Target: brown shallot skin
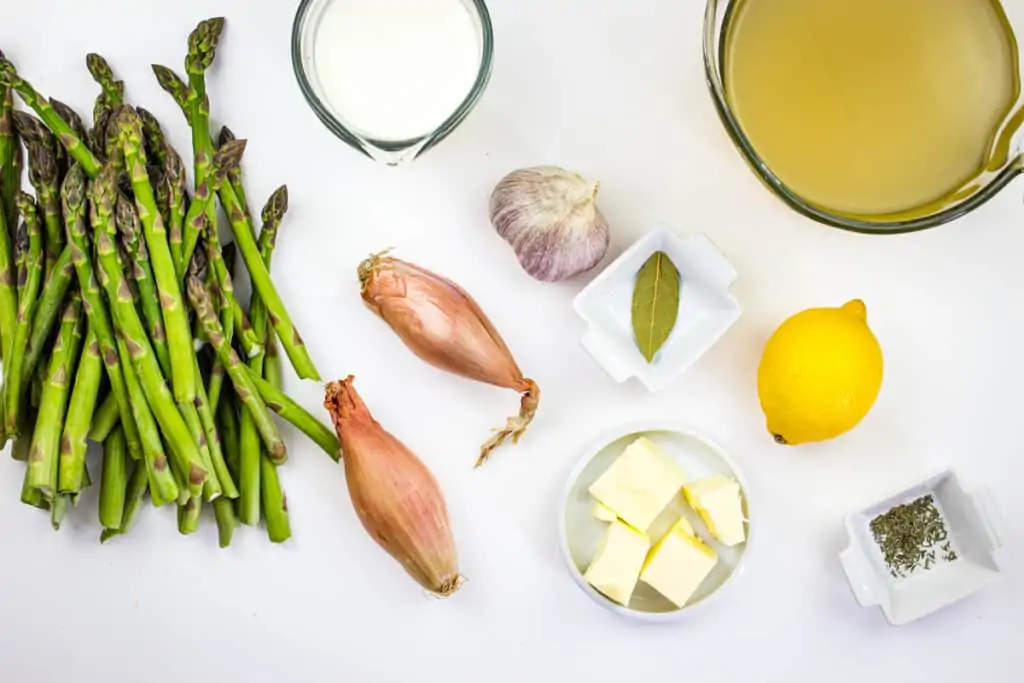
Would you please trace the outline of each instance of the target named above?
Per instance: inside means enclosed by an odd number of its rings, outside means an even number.
[[[374,419],[354,387],[354,377],[330,383],[326,388],[325,406],[331,415],[341,444],[348,488],[355,511],[367,533],[407,571],[423,588],[439,596],[447,597],[456,592],[465,581],[458,569],[458,557],[445,500],[436,479],[416,455]]]
[[[359,266],[362,297],[367,307],[387,323],[413,353],[434,367],[474,380],[519,392],[522,396],[519,415],[510,417],[505,428],[496,431],[495,435],[483,445],[476,465],[481,466],[496,448],[509,439],[516,444],[531,422],[539,406],[540,390],[536,383],[524,376],[501,336],[475,301],[457,284],[420,266],[385,255],[373,255]]]

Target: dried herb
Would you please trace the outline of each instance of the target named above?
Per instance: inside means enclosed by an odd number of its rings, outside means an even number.
[[[875,540],[882,552],[886,564],[894,578],[903,578],[918,569],[930,570],[936,563],[936,546],[944,553],[941,558],[945,563],[957,560],[957,554],[953,551],[944,520],[935,503],[932,495],[927,495],[907,504],[900,505],[877,517],[869,525]]]
[[[649,363],[653,362],[654,357],[669,337],[677,321],[680,301],[680,276],[676,267],[665,252],[657,252],[651,256],[638,273],[632,300],[632,324],[637,346]]]

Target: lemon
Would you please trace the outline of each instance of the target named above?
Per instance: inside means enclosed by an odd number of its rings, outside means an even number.
[[[794,445],[827,440],[842,435],[860,423],[874,404],[880,391],[883,377],[883,356],[878,340],[868,326],[866,306],[861,300],[854,300],[838,308],[812,308],[796,314],[784,322],[767,342],[758,371],[758,392],[768,429],[778,443]]]

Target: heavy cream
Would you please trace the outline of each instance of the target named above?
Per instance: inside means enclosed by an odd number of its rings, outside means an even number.
[[[479,29],[466,0],[334,0],[323,10],[316,36],[313,56],[323,99],[337,117],[355,132],[374,139],[399,141],[419,138],[435,130],[455,112],[471,91],[479,73],[482,49]]]

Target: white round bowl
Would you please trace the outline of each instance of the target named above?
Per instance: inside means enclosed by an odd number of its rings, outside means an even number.
[[[746,518],[752,519],[747,484],[736,462],[716,443],[686,426],[669,422],[641,422],[622,426],[605,434],[591,443],[570,475],[559,512],[560,541],[564,559],[576,585],[599,604],[620,615],[645,622],[660,623],[674,621],[704,606],[740,573],[751,541],[752,525],[748,520],[746,542],[734,547],[723,546],[711,537],[701,519],[683,500],[681,493],[650,528],[652,540],[660,538],[680,515],[688,517],[700,534],[718,553],[719,562],[684,608],[678,608],[641,581],[627,606],[620,605],[604,596],[585,581],[583,574],[597,550],[608,524],[593,517],[594,500],[587,490],[635,438],[645,435],[682,467],[688,481],[694,481],[716,474],[732,476],[740,485]]]

